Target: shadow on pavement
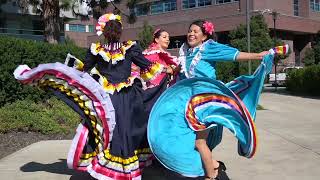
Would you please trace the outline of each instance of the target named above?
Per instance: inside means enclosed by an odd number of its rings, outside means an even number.
[[[74,175],[73,174],[70,178],[70,180],[94,180],[96,179],[89,175],[87,172],[75,172]]]
[[[86,172],[80,172],[75,170],[69,169],[68,170],[66,159],[60,159],[58,160],[60,161],[49,164],[44,164],[36,162],[30,162],[20,167],[20,170],[24,172],[35,172],[42,171],[56,174],[71,175],[70,180],[92,180],[96,179],[92,177]],[[202,178],[189,178],[183,177],[173,172],[166,169],[159,163],[156,162],[151,166],[144,169],[142,177],[142,180],[196,180],[204,179]]]
[[[58,160],[60,161],[49,164],[44,164],[36,162],[33,162],[33,161],[26,164],[21,167],[20,170],[24,172],[32,172],[43,171],[52,173],[61,174],[72,175],[74,171],[75,170],[68,169],[66,165],[66,159],[60,159]]]
[[[85,172],[81,172],[70,169],[68,169],[66,159],[60,159],[58,160],[60,161],[49,164],[44,164],[36,162],[30,162],[24,165],[20,168],[21,171],[26,172],[32,172],[43,171],[51,173],[60,174],[71,175],[70,180],[95,180],[89,174]]]
[[[278,87],[276,88],[270,85],[265,85],[262,91],[263,92],[273,93],[276,94],[289,96],[293,96],[305,98],[314,99],[320,99],[320,96],[312,96],[307,94],[299,93],[294,93],[287,90],[286,87]]]
[[[182,177],[182,176],[172,171],[168,170],[162,166],[159,162],[154,162],[152,165],[144,169],[142,177],[142,180],[201,180],[205,179],[203,177],[193,178]]]

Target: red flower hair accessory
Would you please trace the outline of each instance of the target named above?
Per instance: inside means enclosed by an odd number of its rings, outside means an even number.
[[[212,35],[214,31],[214,26],[211,22],[207,21],[205,21],[203,25],[204,28],[206,33]]]

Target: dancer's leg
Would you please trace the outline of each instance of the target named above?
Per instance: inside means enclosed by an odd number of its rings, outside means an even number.
[[[196,139],[195,146],[198,151],[199,151],[204,167],[206,173],[205,177],[206,176],[205,180],[209,180],[211,179],[206,177],[209,177],[213,178],[216,177],[218,175],[218,171],[217,166],[218,168],[219,164],[216,160],[213,160],[212,153],[209,148],[206,141],[206,140],[208,136],[209,132],[208,130],[206,131],[200,131],[196,133]]]

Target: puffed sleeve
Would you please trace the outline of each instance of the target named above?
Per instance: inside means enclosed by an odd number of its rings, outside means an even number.
[[[89,49],[87,52],[84,62],[84,65],[83,70],[86,72],[90,71],[95,65],[97,60],[96,61],[97,57],[96,56],[92,54],[91,50]]]
[[[167,63],[165,64],[177,66],[178,64],[177,57],[175,56],[173,56],[166,52],[160,52],[159,55],[159,57],[165,61]]]
[[[201,53],[202,59],[209,62],[214,61],[235,61],[239,52],[239,50],[235,48],[222,44],[219,43],[212,40],[208,40],[204,46],[203,49],[200,49]]]
[[[143,80],[148,81],[152,79],[161,73],[163,69],[163,65],[162,65],[159,63],[155,62],[153,63],[146,59],[142,53],[142,52],[139,45],[138,44],[134,44],[128,51],[127,50],[128,56],[134,64],[140,67],[140,76]]]

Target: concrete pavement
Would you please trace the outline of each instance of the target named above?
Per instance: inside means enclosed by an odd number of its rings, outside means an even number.
[[[257,124],[259,139],[258,150],[255,157],[249,160],[237,155],[237,143],[231,133],[225,131],[223,140],[220,146],[215,149],[213,153],[216,158],[225,162],[228,174],[233,180],[245,180],[249,179],[258,180],[268,180],[272,179],[277,180],[317,180],[320,176],[320,104],[320,99],[314,99],[271,93],[263,93],[261,99],[260,103],[266,110],[257,111]],[[80,173],[66,168],[66,158],[68,149],[71,141],[65,141],[44,141],[33,144],[23,149],[0,160],[0,178],[7,180],[36,180],[40,179],[53,180],[87,180],[92,178],[85,173]],[[152,180],[161,179],[162,172],[157,172],[153,170],[147,170],[143,180]]]
[[[258,111],[256,123],[258,128],[259,142],[258,150],[255,157],[251,161],[235,155],[236,147],[234,139],[228,132],[223,140],[222,145],[217,148],[217,158],[224,160],[229,169],[228,173],[233,179],[238,180],[252,179],[263,180],[273,179],[276,180],[296,180],[300,179],[309,180],[315,180],[320,178],[320,130],[320,100],[307,98],[270,93],[263,93],[260,103],[266,110]]]

